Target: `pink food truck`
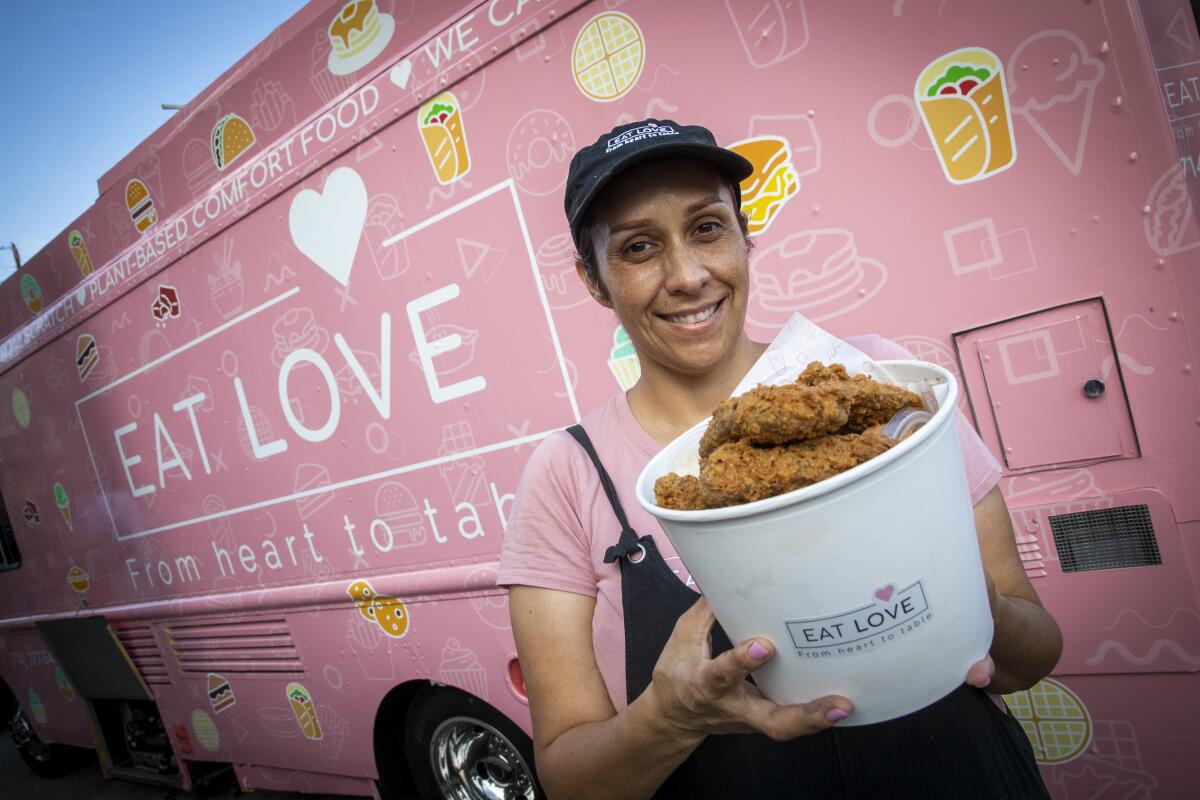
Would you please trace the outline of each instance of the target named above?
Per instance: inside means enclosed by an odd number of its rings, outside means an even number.
[[[1029,736],[1055,799],[1194,797],[1200,715],[1200,354],[1188,325],[1200,318],[1200,35],[1185,0],[686,0],[478,0],[462,3],[399,0],[316,1],[295,15],[99,179],[100,198],[0,288],[0,678],[14,700],[13,733],[29,766],[49,777],[67,768],[73,747],[95,748],[108,775],[187,788],[230,766],[241,787],[365,795],[535,798],[527,698],[496,566],[518,478],[536,444],[638,380],[639,362],[626,334],[577,279],[561,199],[571,154],[614,125],[647,118],[703,123],[756,165],[742,193],[755,239],[748,327],[767,341],[797,312],[837,335],[878,332],[953,373],[962,384],[961,408],[1006,470],[1001,483],[1026,571],[1064,630],[1065,652],[1052,677],[1004,699]]]

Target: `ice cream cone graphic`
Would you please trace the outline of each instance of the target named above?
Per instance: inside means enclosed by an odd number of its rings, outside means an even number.
[[[55,483],[53,488],[56,505],[62,514],[63,518],[69,529],[73,529],[72,525],[69,499],[63,486],[59,483]]]
[[[421,107],[418,116],[421,135],[439,183],[449,184],[464,176],[470,169],[469,151],[459,103],[452,93],[444,92],[433,98]]]
[[[627,391],[633,387],[640,378],[641,371],[637,353],[626,331],[622,326],[618,326],[614,332],[614,345],[610,352],[609,367],[622,389]]]
[[[68,244],[73,257],[83,277],[89,276],[94,270],[94,266],[92,261],[83,236],[78,230],[72,230],[68,235]]]
[[[311,696],[300,683],[289,683],[286,688],[286,694],[295,717],[305,737],[314,740],[318,740],[322,738],[321,728]]]
[[[1081,173],[1096,91],[1106,72],[1106,64],[1091,55],[1087,44],[1075,34],[1065,30],[1050,30],[1040,32],[1022,42],[1012,53],[1008,78],[1013,113],[1026,121],[1037,135],[1074,176]]]
[[[971,183],[1005,170],[1015,162],[1016,148],[1012,134],[1007,92],[1003,68],[998,57],[988,49],[970,47],[947,53],[929,64],[918,77],[914,89],[915,100],[946,177],[954,184]]]

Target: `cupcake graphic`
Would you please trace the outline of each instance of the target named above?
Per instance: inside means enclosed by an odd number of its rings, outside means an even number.
[[[641,372],[640,365],[635,349],[626,331],[622,326],[618,326],[614,332],[614,343],[608,363],[611,371],[623,389],[628,390],[636,384],[640,377]]]
[[[462,647],[457,639],[452,637],[448,639],[442,651],[439,678],[443,683],[460,688],[482,698],[487,698],[487,672],[478,660],[474,652]]]

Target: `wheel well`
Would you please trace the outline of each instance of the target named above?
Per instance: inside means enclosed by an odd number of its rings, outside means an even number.
[[[404,735],[406,719],[415,699],[419,693],[431,684],[426,680],[413,680],[398,685],[391,689],[381,702],[376,715],[373,738],[375,761],[380,778],[381,790],[384,797],[412,797],[418,789],[413,781],[404,751]]]
[[[0,730],[3,730],[14,717],[17,707],[17,702],[14,694],[10,689],[4,679],[0,677]]]

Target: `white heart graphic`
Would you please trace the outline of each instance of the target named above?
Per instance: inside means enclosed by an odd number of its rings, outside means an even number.
[[[319,267],[344,286],[348,283],[367,214],[368,196],[366,188],[359,174],[351,168],[341,166],[330,174],[321,193],[310,189],[302,190],[292,201],[289,213],[289,229],[296,247]]]
[[[75,290],[75,301],[77,306],[81,308],[83,307],[86,301],[86,286],[81,286]]]
[[[401,89],[405,89],[411,75],[413,68],[412,62],[406,59],[394,67],[390,73],[390,80]]]

